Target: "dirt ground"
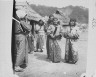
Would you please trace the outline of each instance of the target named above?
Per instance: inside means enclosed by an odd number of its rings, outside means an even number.
[[[86,56],[87,52],[87,37],[88,33],[86,31],[84,34],[83,32],[80,36],[80,41],[79,39],[77,45],[78,47],[79,59],[77,63],[76,64],[72,64],[64,63],[64,51],[63,53],[64,49],[65,45],[64,46],[65,40],[66,39],[62,39],[59,43],[60,46],[62,51],[62,62],[58,63],[54,63],[50,62],[47,58],[46,60],[47,57],[46,52],[46,48],[43,53],[39,52],[36,52],[32,54],[29,54],[29,58],[28,62],[29,60],[28,66],[25,70],[24,72],[18,72],[17,74],[21,77],[80,77],[81,74],[86,72],[86,68],[87,54]]]

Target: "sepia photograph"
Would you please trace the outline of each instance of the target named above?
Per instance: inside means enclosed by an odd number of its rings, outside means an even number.
[[[85,73],[86,73],[87,61],[87,53],[88,41],[89,15],[89,9],[86,0],[14,0],[13,2],[12,29],[12,52],[11,50],[12,56],[12,62],[14,74],[15,74],[20,77],[82,77],[86,77],[81,75]]]

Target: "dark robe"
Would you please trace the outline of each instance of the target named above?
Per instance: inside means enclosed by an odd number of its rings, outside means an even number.
[[[62,61],[61,60],[61,51],[60,47],[58,43],[58,40],[62,39],[61,38],[60,36],[60,38],[56,37],[60,35],[61,36],[60,34],[59,34],[61,30],[60,27],[57,27],[57,31],[53,25],[50,25],[49,30],[50,33],[47,37],[47,46],[48,44],[47,49],[48,52],[47,52],[49,60],[50,60],[55,63]],[[55,37],[52,37],[53,34]]]

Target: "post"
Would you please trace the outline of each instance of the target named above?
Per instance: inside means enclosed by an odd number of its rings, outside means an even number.
[[[13,74],[12,64],[11,51],[11,36],[12,32],[11,34],[12,30],[12,20],[13,6],[13,0],[0,0],[0,77],[19,77]]]

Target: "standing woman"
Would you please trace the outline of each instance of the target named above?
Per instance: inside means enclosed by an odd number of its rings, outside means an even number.
[[[30,33],[31,27],[27,22],[26,24],[26,19],[27,13],[25,11],[21,10],[17,10],[16,13],[18,19],[19,17],[19,19],[18,21],[15,17],[14,19],[15,33],[15,50],[12,52],[15,52],[15,66],[14,70],[17,71],[22,71],[23,69],[22,65],[23,65],[27,66],[28,64],[28,45],[27,38],[29,31]]]
[[[79,33],[78,35],[79,29],[76,25],[76,20],[74,19],[70,19],[69,26],[67,29],[67,32],[65,34],[66,41],[65,52],[65,62],[71,63],[74,64],[78,61],[78,53],[77,50],[78,52],[77,48],[78,50],[77,43],[76,45],[78,38],[79,40]]]
[[[49,59],[49,52],[50,54],[49,49],[49,39],[50,39],[48,34],[47,36],[48,31],[47,33],[48,29],[48,27],[51,25],[53,25],[54,16],[52,14],[51,16],[50,14],[49,19],[47,22],[46,29],[45,28],[47,38],[46,39],[46,45],[47,55],[47,59]],[[50,33],[50,30],[49,31]]]
[[[62,37],[61,34],[62,29],[60,24],[59,26],[58,19],[56,18],[54,18],[54,22],[53,25],[50,25],[47,31],[48,33],[49,31],[48,35],[49,33],[48,38],[49,42],[48,40],[49,44],[49,60],[50,60],[55,63],[57,63],[61,61],[61,50],[59,46],[58,41],[61,40]]]
[[[32,29],[32,25],[30,24],[30,20],[28,19],[26,19],[26,23],[31,26],[31,28],[28,35],[27,36],[28,44],[28,48],[29,52],[27,53],[33,53],[34,49],[34,47],[32,43],[33,42],[32,37],[33,39],[32,35],[33,36],[31,31]]]
[[[38,26],[37,33],[38,37],[37,35],[37,40],[36,45],[38,53],[39,52],[43,52],[44,40],[44,33],[45,35],[44,28],[44,24],[43,20],[39,20],[39,22],[37,26]]]

